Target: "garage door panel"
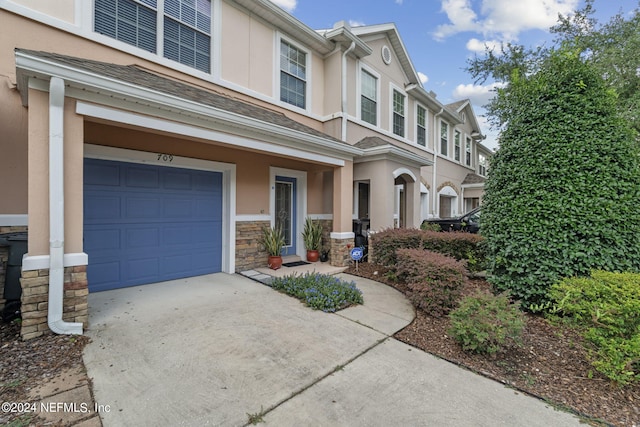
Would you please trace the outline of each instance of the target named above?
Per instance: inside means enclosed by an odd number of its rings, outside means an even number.
[[[132,189],[139,188],[150,189],[148,188],[157,189],[160,185],[160,170],[144,166],[127,166],[125,176],[125,186]]]
[[[136,284],[141,284],[148,280],[150,282],[157,281],[160,276],[160,262],[157,257],[147,257],[127,260],[125,264],[127,281],[125,283]]]
[[[89,252],[108,250],[119,250],[121,247],[121,243],[120,230],[111,228],[107,229],[96,229],[86,226],[84,232],[85,236],[84,249]]]
[[[84,170],[84,185],[87,186],[94,185],[118,187],[120,186],[120,169],[117,165],[109,164],[93,164],[90,170]]]
[[[135,219],[144,218],[161,218],[161,208],[162,204],[160,195],[154,197],[128,196],[126,199],[126,205],[125,218],[131,218]]]
[[[89,185],[85,182],[85,201],[84,248],[89,256],[88,277],[90,292],[149,283],[221,271],[222,247],[222,190],[218,187],[197,186],[204,183],[222,185],[222,173],[144,165],[134,165],[127,163],[89,159],[85,159],[85,176],[91,175],[93,184]],[[112,185],[116,175],[127,179],[121,179],[118,188]],[[107,174],[109,179],[101,179],[101,173]],[[114,173],[114,164],[119,171]],[[109,185],[99,185],[106,181]]]
[[[167,171],[163,176],[163,185],[164,189],[171,190],[191,190],[193,186],[192,181],[192,174],[176,171]]]
[[[160,234],[161,230],[157,227],[127,227],[126,230],[127,248],[133,248],[137,249],[141,248],[156,249],[160,246]]]
[[[85,198],[85,212],[84,210],[85,221],[97,220],[102,219],[119,218],[121,210],[121,202],[120,198],[109,195],[100,195],[98,196],[92,196]]]
[[[193,218],[195,209],[194,208],[194,203],[193,199],[189,198],[181,197],[175,197],[164,201],[163,212],[165,217],[169,217],[179,219],[186,219]]]

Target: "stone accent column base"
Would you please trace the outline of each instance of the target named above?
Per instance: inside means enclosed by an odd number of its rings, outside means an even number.
[[[261,267],[266,267],[268,256],[266,252],[259,247],[259,241],[262,235],[262,228],[270,226],[270,221],[258,221],[244,222],[236,221],[236,250],[235,271],[239,272]]]
[[[47,319],[48,315],[49,269],[23,271],[20,281],[22,287],[21,310],[22,314],[21,333],[22,338],[26,340],[40,336],[49,330]],[[88,284],[86,272],[86,266],[65,267],[64,276],[63,321],[83,323],[83,327],[88,327]]]
[[[345,238],[341,238],[331,237],[330,262],[332,266],[345,267],[349,265],[351,261],[350,251],[354,246],[354,236]]]

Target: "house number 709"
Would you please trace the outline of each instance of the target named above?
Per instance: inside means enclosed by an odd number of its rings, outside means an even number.
[[[159,161],[168,162],[172,162],[173,160],[173,155],[167,154],[157,154],[157,160]]]

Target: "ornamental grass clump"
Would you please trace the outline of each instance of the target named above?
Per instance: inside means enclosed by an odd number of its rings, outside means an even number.
[[[309,307],[326,312],[333,312],[355,304],[363,304],[362,292],[357,288],[354,282],[345,282],[334,276],[326,275],[315,273],[308,273],[303,275],[290,275],[276,278],[271,282],[271,287],[301,300],[306,303]]]

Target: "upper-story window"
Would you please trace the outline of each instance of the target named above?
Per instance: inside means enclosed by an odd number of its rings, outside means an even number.
[[[442,121],[441,120],[440,129],[440,153],[445,156],[448,156],[448,124]]]
[[[417,105],[416,120],[417,127],[416,138],[417,144],[422,146],[426,146],[426,127],[427,113],[426,109],[419,105]]]
[[[460,131],[456,130],[455,129],[454,136],[454,157],[456,161],[460,161],[461,157],[461,135]]]
[[[468,166],[472,166],[472,145],[471,138],[467,137],[466,139],[465,152],[466,150],[465,163]]]
[[[405,135],[405,96],[398,91],[394,89],[393,92],[393,133],[402,137],[406,136]]]
[[[482,176],[486,176],[487,168],[487,159],[485,155],[483,154],[479,154],[478,169],[478,174]]]
[[[362,120],[373,125],[377,125],[377,83],[378,79],[370,73],[364,70],[361,70],[361,102],[360,106],[361,110],[360,112]]]
[[[165,57],[205,72],[210,72],[211,54],[211,0],[95,0],[94,30],[97,32],[153,53],[162,50]],[[162,26],[163,38],[158,37],[158,25]],[[160,25],[158,19],[159,13],[162,19]]]
[[[306,108],[306,88],[307,84],[306,75],[306,68],[307,54],[298,48],[281,39],[280,52],[280,100],[301,108]]]

